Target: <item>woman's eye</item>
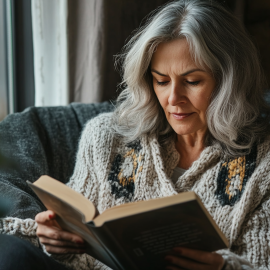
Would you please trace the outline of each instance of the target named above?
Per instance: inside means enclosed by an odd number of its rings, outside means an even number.
[[[156,81],[157,85],[159,85],[163,86],[167,84],[168,82],[169,81],[163,82]]]
[[[185,81],[189,84],[195,86],[199,84],[201,82],[199,81]]]

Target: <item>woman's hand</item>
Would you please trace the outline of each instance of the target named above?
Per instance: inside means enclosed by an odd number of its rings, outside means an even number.
[[[165,260],[169,263],[166,269],[169,270],[221,270],[223,267],[225,262],[222,256],[216,253],[202,251],[179,247],[173,249],[173,255],[169,255],[165,257]]]
[[[40,243],[42,243],[45,247],[47,252],[53,254],[81,253],[85,253],[86,245],[85,241],[81,237],[77,235],[63,230],[59,225],[56,220],[56,215],[53,211],[49,210],[48,211],[42,212],[36,215],[35,220],[37,222],[38,226],[36,233],[39,238]]]

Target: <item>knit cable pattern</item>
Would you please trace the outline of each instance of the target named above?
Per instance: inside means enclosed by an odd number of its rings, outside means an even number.
[[[24,219],[24,220],[16,218],[10,217],[6,217],[8,218],[4,218],[0,219],[0,233],[5,234],[11,235],[18,234],[29,236],[36,236],[36,231],[37,225],[35,221],[31,219]]]

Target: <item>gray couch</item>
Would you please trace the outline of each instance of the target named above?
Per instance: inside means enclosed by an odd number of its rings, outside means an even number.
[[[108,102],[96,104],[87,104],[73,103],[68,106],[58,107],[31,107],[20,113],[10,115],[3,120],[0,124],[0,152],[12,163],[11,168],[0,168],[0,198],[11,201],[11,206],[6,216],[19,218],[23,219],[30,218],[34,219],[35,215],[40,212],[45,210],[44,206],[41,202],[28,186],[26,180],[33,182],[41,176],[45,174],[57,179],[64,183],[68,181],[72,174],[75,163],[76,152],[81,132],[86,122],[100,113],[112,111],[114,106]]]

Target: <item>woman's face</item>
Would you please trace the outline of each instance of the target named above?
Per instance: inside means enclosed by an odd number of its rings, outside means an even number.
[[[206,113],[209,103],[211,94],[215,87],[215,81],[210,71],[201,68],[196,65],[191,57],[186,39],[179,39],[160,44],[153,55],[151,63],[151,71],[153,78],[153,87],[159,101],[165,113],[167,120],[174,130],[179,135],[184,135],[207,131]]]

